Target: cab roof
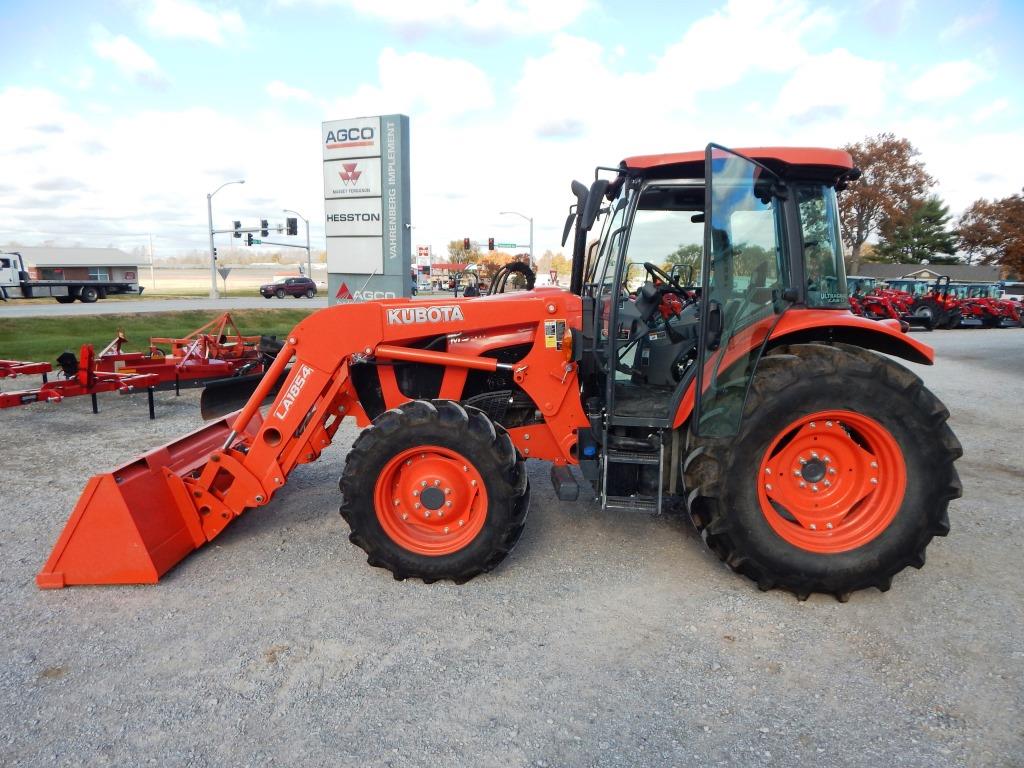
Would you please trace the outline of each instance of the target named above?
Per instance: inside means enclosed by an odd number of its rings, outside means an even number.
[[[800,147],[758,147],[754,148],[738,148],[733,151],[759,162],[782,175],[794,165],[837,176],[854,167],[853,160],[849,153],[835,149]],[[635,156],[624,159],[620,165],[623,170],[656,172],[661,169],[672,169],[686,176],[702,177],[705,157],[705,149],[687,152]]]

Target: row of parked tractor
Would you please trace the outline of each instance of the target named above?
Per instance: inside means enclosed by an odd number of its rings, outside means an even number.
[[[1017,326],[1024,326],[1024,298],[1004,297],[999,283],[981,283],[953,282],[945,275],[931,281],[922,279],[906,278],[881,280],[869,277],[849,276],[847,280],[851,310],[855,314],[878,320],[895,319],[912,326],[931,330],[939,328],[978,327],[995,328]]]

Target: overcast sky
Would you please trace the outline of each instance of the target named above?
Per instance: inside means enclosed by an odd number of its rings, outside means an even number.
[[[229,179],[244,178],[246,185],[227,187],[213,199],[216,226],[266,217],[279,222],[289,207],[312,219],[314,244],[323,242],[323,193],[320,140],[321,120],[401,112],[411,116],[413,240],[439,249],[464,236],[526,242],[527,223],[497,212],[512,209],[536,217],[537,251],[557,247],[574,177],[589,181],[595,165],[613,165],[628,155],[702,148],[709,140],[735,147],[778,144],[838,146],[884,130],[906,137],[919,147],[942,195],[957,212],[975,198],[1010,195],[1024,186],[1024,3],[1015,0],[964,2],[893,0],[824,3],[795,0],[734,0],[730,2],[613,2],[602,0],[272,0],[254,3],[160,0],[60,3],[0,1],[0,241],[143,245],[152,232],[158,255],[205,247],[206,194]]]

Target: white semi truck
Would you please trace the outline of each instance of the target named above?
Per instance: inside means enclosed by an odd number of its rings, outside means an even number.
[[[141,295],[143,289],[138,283],[137,276],[117,280],[103,279],[33,279],[27,270],[21,254],[17,252],[0,253],[0,300],[53,297],[60,303],[73,303],[76,299],[84,303],[92,303],[113,294],[134,294]]]

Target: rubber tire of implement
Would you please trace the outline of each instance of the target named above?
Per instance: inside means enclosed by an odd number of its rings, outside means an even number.
[[[350,541],[366,551],[368,564],[390,570],[396,580],[419,578],[428,583],[447,578],[459,584],[496,567],[512,550],[522,534],[529,508],[530,492],[524,461],[519,458],[507,432],[488,418],[482,411],[453,402],[419,400],[382,413],[360,434],[348,454],[340,484],[343,499],[340,512],[351,528]],[[450,555],[428,556],[412,552],[395,543],[380,526],[374,506],[375,485],[384,467],[393,456],[417,445],[437,445],[460,453],[473,463],[483,478],[489,503],[486,519],[480,532],[468,545]]]
[[[803,600],[812,592],[831,593],[844,602],[852,591],[874,586],[883,592],[890,588],[892,577],[909,565],[919,568],[925,563],[925,549],[934,536],[949,533],[948,502],[961,496],[961,485],[953,462],[963,454],[960,444],[947,424],[949,412],[916,375],[893,361],[862,348],[845,345],[802,344],[772,349],[759,363],[745,406],[740,432],[734,440],[691,437],[683,470],[690,513],[709,547],[735,571],[752,578],[762,590],[781,587]],[[888,527],[874,539],[855,549],[835,554],[819,554],[790,545],[772,530],[760,508],[755,475],[769,444],[786,425],[803,415],[834,408],[860,412],[884,425],[898,442],[906,465],[907,485],[903,503]]]

